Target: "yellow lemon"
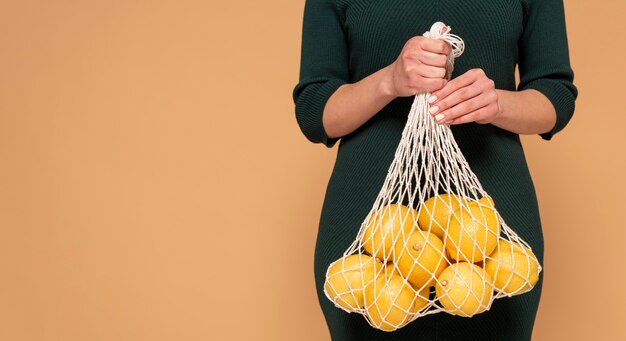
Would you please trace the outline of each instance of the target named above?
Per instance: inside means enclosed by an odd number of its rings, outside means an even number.
[[[462,206],[459,210],[455,211],[447,231],[445,238],[445,244],[451,258],[455,260],[473,262],[478,262],[482,260],[492,252],[496,247],[500,232],[500,225],[495,210],[475,202],[468,202],[467,207]]]
[[[435,280],[447,265],[444,246],[442,242],[435,234],[415,229],[407,238],[400,238],[395,246],[394,258],[394,262],[399,271],[414,287],[418,289],[428,283],[428,286],[432,285]]]
[[[419,212],[418,221],[420,229],[433,233],[442,240],[449,223],[452,212],[459,209],[461,200],[459,196],[452,194],[442,194],[431,197],[422,204]]]
[[[495,204],[493,200],[490,196],[487,195],[478,200],[478,202],[490,207],[493,208],[495,207]]]
[[[497,249],[485,260],[485,270],[494,278],[494,286],[496,290],[512,296],[523,293],[531,289],[536,284],[539,279],[539,263],[536,257],[531,250],[521,244],[503,239],[499,241]]]
[[[408,282],[405,282],[392,264],[387,264],[385,270],[380,272],[377,276],[375,281],[365,288],[365,303],[366,315],[368,319],[375,327],[384,331],[392,331],[402,327],[409,323],[418,311],[426,306],[428,302],[429,291],[428,287],[424,288],[418,295]]]
[[[436,296],[439,301],[446,311],[454,315],[469,317],[488,310],[491,305],[493,296],[492,278],[485,270],[474,264],[462,261],[451,265],[444,270],[438,278],[435,286]]]
[[[353,311],[364,306],[364,297],[363,290],[365,286],[372,282],[375,279],[376,269],[383,264],[368,255],[360,254],[354,254],[342,258],[332,263],[328,269],[324,288],[331,300],[348,311]]]
[[[391,204],[381,208],[379,212],[371,216],[367,223],[366,229],[363,236],[363,247],[369,254],[381,260],[385,261],[389,260],[393,251],[394,242],[401,236],[408,236],[412,230],[414,230],[416,225],[415,220],[417,213],[415,210],[403,205],[395,204]]]

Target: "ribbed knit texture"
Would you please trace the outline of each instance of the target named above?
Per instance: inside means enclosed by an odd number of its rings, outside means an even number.
[[[497,88],[511,90],[534,89],[544,94],[556,108],[557,120],[554,129],[540,136],[547,141],[566,126],[573,115],[577,93],[570,64],[562,0],[307,0],[304,13],[300,78],[293,91],[296,119],[305,137],[311,141],[331,147],[338,143],[337,157],[323,203],[314,260],[314,271],[320,304],[334,340],[530,340],[541,293],[544,272],[550,271],[543,261],[543,235],[534,187],[518,135],[493,126],[473,123],[452,126],[452,131],[466,158],[508,225],[530,244],[544,268],[539,282],[531,292],[519,296],[495,300],[492,309],[469,319],[441,313],[420,318],[396,332],[387,333],[371,328],[360,314],[348,314],[337,308],[324,296],[323,286],[326,269],[331,262],[338,259],[355,238],[363,220],[371,208],[386,176],[414,97],[397,98],[355,131],[341,138],[329,138],[323,128],[322,115],[327,100],[340,85],[357,81],[390,64],[396,59],[406,41],[413,36],[423,34],[435,21],[442,21],[466,42],[465,52],[455,63],[454,78],[473,68],[482,68],[495,83]],[[515,67],[518,63],[521,82],[515,83]]]

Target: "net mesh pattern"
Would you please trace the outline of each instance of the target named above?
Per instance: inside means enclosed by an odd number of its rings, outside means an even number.
[[[422,316],[441,312],[468,317],[488,311],[494,299],[522,294],[533,288],[542,269],[530,246],[507,225],[498,212],[496,204],[483,188],[464,157],[448,125],[436,123],[430,112],[429,93],[421,92],[416,95],[398,146],[383,185],[370,211],[364,220],[355,239],[342,256],[328,267],[324,290],[327,297],[346,312],[362,314],[371,326],[386,331],[394,331]],[[463,54],[464,44],[461,38],[451,33],[450,27],[438,21],[424,36],[447,41],[452,47],[446,68],[448,80],[453,69],[454,59]]]

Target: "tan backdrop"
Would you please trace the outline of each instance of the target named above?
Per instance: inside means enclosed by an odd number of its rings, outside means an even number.
[[[322,200],[336,151],[308,143],[298,129],[290,95],[298,76],[303,1],[176,1],[172,0],[102,1],[18,1],[0,2],[0,340],[316,340],[329,338],[314,290],[312,270],[313,247]],[[535,333],[535,340],[624,340],[626,257],[623,200],[626,138],[624,100],[623,34],[626,30],[622,0],[567,1],[566,5],[573,65],[580,94],[576,114],[571,124],[550,143],[533,136],[523,138],[540,200],[546,240],[546,265],[552,269],[545,282]]]

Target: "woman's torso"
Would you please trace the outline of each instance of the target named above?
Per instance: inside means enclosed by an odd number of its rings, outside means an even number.
[[[473,68],[482,68],[499,89],[515,90],[515,68],[518,56],[518,40],[522,32],[524,14],[520,0],[489,0],[477,1],[455,0],[426,1],[404,0],[338,0],[337,4],[346,35],[350,54],[350,81],[355,82],[395,61],[407,40],[416,35],[422,35],[435,21],[441,21],[450,26],[453,34],[459,35],[465,42],[465,52],[455,62],[453,78]],[[394,100],[366,123],[340,140],[336,161],[328,185],[322,220],[332,226],[341,215],[352,214],[360,218],[367,214],[383,183],[397,147],[414,97],[405,97]],[[486,190],[502,208],[502,216],[523,223],[533,222],[539,224],[535,193],[519,136],[489,124],[471,123],[451,126],[455,138],[468,162]],[[523,206],[526,211],[518,210]]]

